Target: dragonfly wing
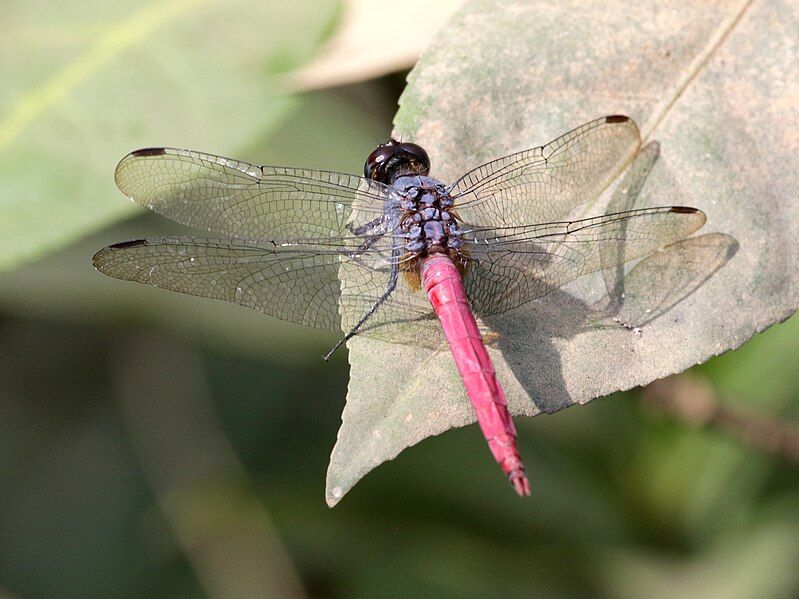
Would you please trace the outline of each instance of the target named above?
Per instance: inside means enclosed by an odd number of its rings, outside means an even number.
[[[147,284],[188,294],[233,302],[281,319],[322,329],[339,330],[338,300],[339,294],[338,278],[339,256],[310,249],[287,249],[230,239],[201,239],[185,237],[168,237],[124,242],[101,249],[93,258],[94,266],[103,273],[116,278]]]
[[[411,288],[403,274],[399,273],[395,289],[368,320],[359,331],[364,335],[386,341],[429,347],[439,347],[443,341],[443,333],[427,296],[417,289]],[[341,311],[344,331],[351,330],[361,317],[370,310],[386,291],[391,274],[379,270],[359,268],[358,263],[348,262],[342,264],[341,277]]]
[[[235,237],[277,239],[314,239],[340,236],[383,215],[389,187],[361,177],[335,172],[255,165],[231,159],[193,151],[165,148],[152,148],[136,151],[123,158],[116,169],[115,180],[121,191],[131,199],[181,224]]]
[[[328,245],[280,245],[259,240],[229,239],[201,239],[189,237],[166,237],[125,242],[107,247],[96,253],[92,261],[97,269],[112,277],[156,286],[188,294],[233,302],[286,321],[338,332],[350,330],[387,290],[391,277],[394,257],[376,242],[366,255],[354,255],[352,251],[332,248]],[[419,340],[409,332],[417,329],[415,322],[428,323],[433,311],[423,294],[415,293],[400,276],[395,290],[366,323],[360,332],[394,342],[413,343]]]
[[[633,158],[641,143],[638,129],[634,121],[624,116],[607,116],[582,125],[544,146],[522,151],[487,163],[467,173],[453,184],[451,189],[460,218],[471,225],[486,227],[499,227],[548,222],[564,218],[574,207],[593,202]]]
[[[566,222],[466,232],[469,256],[474,261],[463,282],[476,315],[483,316],[501,313],[540,297],[581,276],[642,257],[686,237],[703,226],[706,217],[702,211],[678,206],[641,209]]]

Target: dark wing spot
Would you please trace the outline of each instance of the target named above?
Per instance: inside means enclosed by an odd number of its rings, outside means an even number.
[[[118,249],[122,249],[147,245],[148,241],[145,239],[139,239],[137,240],[132,240],[118,243],[108,246],[108,249],[114,250]]]
[[[630,118],[624,115],[612,115],[605,117],[605,123],[619,123],[626,122],[630,120]]]
[[[131,156],[136,157],[158,156],[166,154],[165,148],[145,148],[131,152]]]
[[[670,212],[679,213],[691,214],[699,212],[699,210],[695,208],[690,207],[678,206],[674,206],[670,208]]]

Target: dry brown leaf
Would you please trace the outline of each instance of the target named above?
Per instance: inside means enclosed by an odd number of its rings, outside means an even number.
[[[345,5],[344,19],[339,29],[317,57],[308,64],[288,75],[286,85],[296,90],[309,90],[342,85],[376,77],[411,67],[439,29],[459,6],[463,0],[442,0],[433,3],[420,0],[407,0],[399,4],[377,0],[349,0]]]

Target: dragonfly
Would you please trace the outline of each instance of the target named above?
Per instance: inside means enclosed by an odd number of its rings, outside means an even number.
[[[591,205],[632,160],[641,144],[638,127],[628,116],[610,115],[589,122],[542,146],[517,152],[476,167],[449,184],[430,177],[430,157],[420,145],[390,139],[368,155],[362,176],[322,170],[258,165],[195,151],[161,147],[136,150],[122,159],[114,174],[119,189],[130,199],[178,223],[212,232],[214,237],[181,236],[139,239],[111,245],[94,254],[93,265],[105,275],[189,294],[232,302],[284,320],[342,334],[325,359],[356,334],[408,345],[448,346],[490,451],[519,496],[530,496],[530,484],[517,445],[517,433],[477,319],[510,311],[587,274],[641,258],[688,236],[703,226],[707,217],[699,209],[682,206],[650,207],[580,218],[573,214]]]

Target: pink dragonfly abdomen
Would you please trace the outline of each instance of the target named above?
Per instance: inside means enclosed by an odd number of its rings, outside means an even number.
[[[440,322],[468,395],[476,413],[477,419],[491,451],[519,495],[524,496],[530,495],[530,488],[516,444],[516,431],[507,407],[505,395],[496,377],[495,370],[469,305],[458,269],[446,254],[435,254],[425,259],[422,269],[422,283]]]

